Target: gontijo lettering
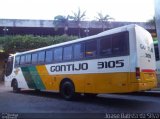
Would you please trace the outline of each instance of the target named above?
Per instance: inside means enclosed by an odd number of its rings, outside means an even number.
[[[79,63],[76,67],[75,64],[59,65],[53,66],[50,67],[50,71],[52,72],[56,72],[69,71],[73,71],[86,70],[88,69],[88,63]]]

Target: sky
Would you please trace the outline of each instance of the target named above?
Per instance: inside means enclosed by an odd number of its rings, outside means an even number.
[[[100,12],[104,15],[108,14],[109,15],[117,21],[121,21],[144,22],[149,20],[153,18],[154,14],[154,0],[0,0],[0,19],[36,19],[49,20],[53,20],[56,15],[63,15],[67,16],[68,14],[71,15],[78,10],[79,7],[82,11],[86,11],[86,20],[94,20],[99,12]]]

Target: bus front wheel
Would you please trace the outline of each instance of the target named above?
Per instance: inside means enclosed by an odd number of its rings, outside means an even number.
[[[72,100],[75,96],[75,89],[74,85],[71,81],[67,80],[65,82],[64,80],[61,84],[60,89],[60,93],[63,98],[67,100]]]
[[[18,88],[18,84],[17,80],[13,80],[12,82],[13,92],[19,92],[20,90],[20,88]]]

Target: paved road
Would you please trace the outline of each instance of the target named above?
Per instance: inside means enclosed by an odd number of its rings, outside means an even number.
[[[12,113],[52,113],[56,114],[67,113],[73,114],[78,113],[89,113],[93,114],[106,113],[153,113],[159,113],[160,111],[160,91],[143,92],[128,94],[101,94],[94,98],[80,97],[74,101],[66,101],[59,96],[60,95],[56,93],[46,92],[40,92],[38,93],[32,90],[28,91],[24,90],[22,92],[18,93],[13,93],[11,88],[7,88],[2,84],[0,84],[0,112],[3,113],[7,113],[5,112]]]

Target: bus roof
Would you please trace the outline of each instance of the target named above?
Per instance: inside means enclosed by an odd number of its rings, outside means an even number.
[[[128,25],[120,27],[119,27],[105,31],[98,34],[82,38],[77,39],[70,41],[57,44],[55,44],[48,46],[40,48],[38,48],[36,49],[23,52],[18,52],[14,55],[20,55],[34,52],[43,50],[52,48],[61,46],[66,45],[73,43],[76,43],[81,41],[85,41],[91,39],[105,36],[111,34],[120,32],[125,31],[130,31],[128,30],[132,29],[136,27],[141,27],[135,24],[130,24],[132,25]]]

